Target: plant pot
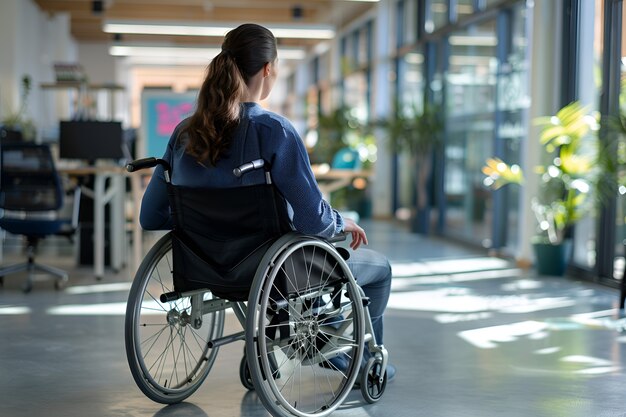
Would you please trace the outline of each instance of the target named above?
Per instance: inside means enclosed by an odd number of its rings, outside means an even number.
[[[548,276],[563,276],[569,262],[571,254],[571,250],[572,244],[571,240],[566,240],[558,244],[542,243],[533,243],[534,253],[535,251],[535,267],[538,274]]]
[[[430,207],[427,207],[423,209],[417,209],[411,220],[411,231],[418,234],[429,235],[430,217]]]

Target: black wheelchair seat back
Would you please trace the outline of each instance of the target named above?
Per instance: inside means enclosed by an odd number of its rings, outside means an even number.
[[[237,301],[246,300],[257,268],[266,250],[278,237],[292,230],[284,200],[271,184],[263,184],[232,188],[193,188],[169,185],[168,189],[174,225],[172,233],[174,291],[181,292],[204,288],[208,288],[217,296]]]

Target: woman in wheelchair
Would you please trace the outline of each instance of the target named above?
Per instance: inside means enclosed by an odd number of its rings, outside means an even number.
[[[360,385],[367,401],[377,401],[396,369],[387,363],[387,353],[383,346],[383,315],[390,294],[391,268],[384,255],[360,246],[368,244],[366,233],[355,221],[343,217],[324,200],[315,180],[303,142],[288,119],[264,109],[259,103],[269,96],[277,76],[277,41],[269,30],[256,24],[244,24],[230,31],[224,38],[221,51],[209,64],[194,113],[175,128],[162,159],[151,161],[156,167],[142,201],[140,223],[145,230],[175,230],[153,257],[160,259],[173,248],[173,287],[159,289],[160,294],[149,294],[143,302],[158,303],[169,325],[177,324],[176,341],[198,336],[183,333],[213,322],[208,338],[202,333],[198,345],[209,344],[200,354],[211,365],[218,345],[234,340],[246,339],[245,355],[241,368],[243,385],[257,390],[265,406],[275,415],[327,415],[339,406],[353,385]],[[162,371],[164,353],[151,363],[138,333],[143,330],[140,317],[144,307],[130,299],[148,292],[145,285],[130,294],[127,318],[127,351],[136,382],[151,399],[167,403],[181,401],[198,387],[176,389],[177,379],[173,370]],[[232,306],[247,332],[222,338],[216,303]],[[178,386],[183,387],[198,379],[202,382],[209,370],[191,360],[193,371],[188,371]],[[351,235],[351,251],[335,247],[328,242],[344,234]],[[136,277],[156,275],[157,261],[145,262]],[[316,398],[308,400],[292,393],[295,379],[301,388],[306,386]],[[273,207],[274,213],[250,209],[259,203]],[[194,353],[184,347],[170,355],[176,358]],[[310,380],[304,380],[302,367],[310,364]],[[148,337],[150,346],[162,333]],[[203,258],[199,265],[213,265],[196,267],[194,258]],[[168,380],[160,374],[172,372]],[[321,278],[313,280],[316,271]]]

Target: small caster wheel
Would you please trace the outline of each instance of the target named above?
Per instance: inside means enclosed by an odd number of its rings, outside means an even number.
[[[239,372],[240,380],[242,384],[246,389],[250,391],[254,391],[254,387],[249,367],[247,363],[246,356],[243,356],[240,363]]]
[[[382,370],[382,361],[379,359],[371,357],[368,361],[362,373],[360,382],[362,395],[369,404],[377,402],[382,396],[385,390],[387,381],[387,372]]]
[[[3,287],[4,285],[4,276],[0,276],[0,287]]]
[[[22,289],[23,293],[27,294],[31,292],[33,288],[33,284],[31,282],[27,282],[23,287]]]
[[[67,279],[68,278],[64,279],[55,280],[54,285],[55,290],[60,290],[64,288],[66,284],[67,280]]]

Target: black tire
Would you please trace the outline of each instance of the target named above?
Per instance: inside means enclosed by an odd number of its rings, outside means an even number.
[[[361,376],[360,386],[362,395],[369,404],[377,402],[382,396],[385,390],[387,382],[387,373],[382,371],[382,360],[373,357],[368,360]]]
[[[240,381],[245,388],[250,391],[254,391],[254,386],[249,368],[245,354],[241,360],[239,370]]]
[[[327,242],[290,233],[281,238],[269,249],[257,270],[248,303],[248,316],[246,326],[246,354],[254,387],[266,408],[274,417],[321,417],[329,415],[341,405],[349,393],[357,377],[364,346],[364,312],[359,288],[341,255]],[[341,357],[346,361],[345,369],[336,368],[328,359]]]
[[[169,233],[159,240],[151,249],[137,271],[129,294],[125,320],[125,340],[128,363],[135,382],[144,394],[154,401],[165,404],[179,403],[195,392],[206,378],[215,360],[218,349],[208,347],[207,342],[222,335],[224,323],[224,311],[219,311],[204,315],[202,323],[197,329],[184,320],[191,311],[190,298],[183,298],[170,302],[163,303],[158,299],[162,293],[173,291],[171,248],[171,239]],[[202,295],[204,300],[212,298],[212,294],[208,291]]]

